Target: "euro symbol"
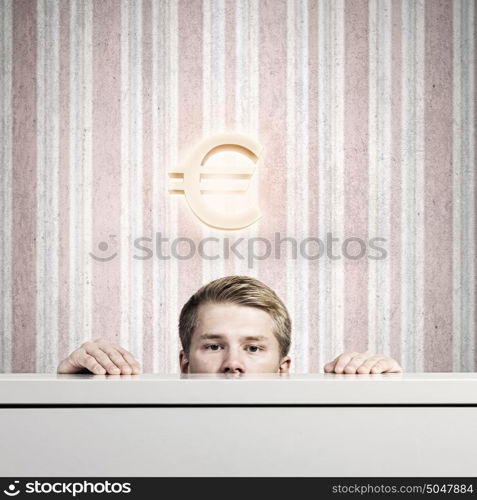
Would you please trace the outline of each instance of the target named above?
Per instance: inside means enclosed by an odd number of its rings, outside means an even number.
[[[205,163],[210,156],[220,151],[234,151],[239,152],[247,156],[256,164],[261,148],[257,142],[245,135],[224,133],[212,136],[199,144],[187,157],[182,167],[172,169],[169,173],[170,180],[169,189],[171,193],[184,194],[189,205],[194,214],[202,221],[209,226],[221,229],[234,230],[244,228],[256,222],[262,215],[257,204],[252,205],[237,213],[226,214],[214,211],[213,207],[204,203],[203,193],[226,193],[231,195],[248,191],[249,181],[255,170],[255,166],[206,166]]]

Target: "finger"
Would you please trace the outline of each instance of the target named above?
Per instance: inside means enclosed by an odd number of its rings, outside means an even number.
[[[324,371],[327,372],[332,372],[334,368],[338,358],[335,358],[335,359],[329,362],[324,365]]]
[[[385,356],[378,354],[365,359],[364,362],[357,368],[356,372],[360,374],[367,374],[371,373],[371,370],[375,364],[379,361],[386,358],[385,357]]]
[[[136,360],[132,354],[122,347],[118,345],[114,345],[114,346],[123,356],[127,362],[128,362],[132,369],[132,374],[139,374],[141,371],[141,367],[140,363]]]
[[[388,372],[391,373],[402,373],[402,368],[400,364],[395,360],[395,365],[392,371]]]
[[[371,369],[371,373],[375,374],[376,373],[398,373],[402,371],[400,365],[392,358],[386,357],[383,359],[378,361]]]
[[[340,358],[343,354],[338,356],[333,360],[324,365],[324,371],[327,372],[332,372],[335,370],[336,364]],[[358,354],[355,352],[351,353],[345,353],[351,355]]]
[[[343,372],[347,374],[352,374],[357,373],[358,368],[368,359],[371,357],[376,356],[382,357],[384,355],[372,353],[372,352],[368,350],[364,352],[359,353],[353,357],[347,365],[343,368]]]
[[[106,372],[105,368],[92,356],[87,353],[84,349],[77,349],[70,357],[71,359],[70,363],[76,366],[85,368],[92,373],[100,375],[101,374],[105,374]]]
[[[339,359],[339,357],[338,355],[335,359],[327,363],[324,367],[325,372],[333,372],[337,363]]]
[[[122,353],[117,350],[116,347],[110,344],[106,344],[104,345],[100,345],[99,348],[106,353],[109,357],[120,370],[121,374],[132,374],[132,368],[123,356]]]
[[[325,373],[332,372],[335,364],[335,361],[331,362],[330,362],[326,364],[325,364],[323,368]]]
[[[334,369],[337,361],[338,359],[338,357],[335,358],[335,359],[331,361],[324,365],[324,371],[327,372],[333,372]]]
[[[361,353],[356,352],[352,352],[350,353],[344,353],[339,356],[338,357],[336,363],[334,367],[334,372],[337,373],[344,373],[344,369],[347,364],[356,356],[360,354]]]
[[[86,353],[94,357],[99,364],[105,369],[106,373],[113,374],[120,374],[121,370],[118,364],[106,353],[104,351],[101,346],[95,343],[89,343],[85,345],[85,349]]]

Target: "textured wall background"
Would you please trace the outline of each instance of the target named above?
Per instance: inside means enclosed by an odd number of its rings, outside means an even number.
[[[344,350],[374,349],[398,358],[406,371],[474,371],[476,367],[475,330],[475,3],[470,0],[303,0],[61,1],[1,0],[0,53],[1,60],[0,103],[1,115],[0,372],[51,372],[66,354],[85,340],[102,336],[121,343],[139,358],[147,372],[177,372],[177,320],[180,306],[197,287],[215,277],[235,273],[252,274],[274,287],[287,304],[294,320],[293,360],[295,372],[321,371],[323,364]],[[222,131],[244,132],[259,140],[264,149],[256,181],[263,218],[248,229],[227,233],[205,227],[191,213],[184,198],[167,194],[167,169],[180,163],[189,149],[209,134]],[[327,237],[386,238],[387,259],[292,259],[290,253],[256,262],[252,269],[235,256],[221,260],[133,259],[132,238],[160,233],[167,238],[227,237],[232,241],[254,237]],[[108,263],[92,259],[89,252],[102,256],[118,255]]]

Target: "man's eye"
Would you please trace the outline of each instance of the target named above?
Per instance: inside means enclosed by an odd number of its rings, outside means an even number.
[[[214,351],[218,351],[219,350],[221,346],[218,344],[209,344],[211,345],[207,345],[206,348],[207,349]]]
[[[248,345],[248,350],[251,352],[257,352],[261,350],[262,349],[258,346],[254,345],[250,345],[249,347]]]

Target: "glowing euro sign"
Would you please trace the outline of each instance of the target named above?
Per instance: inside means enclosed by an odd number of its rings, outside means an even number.
[[[249,178],[254,174],[255,166],[206,166],[205,163],[210,156],[220,151],[235,151],[246,155],[256,163],[258,159],[261,148],[257,142],[245,135],[224,133],[213,136],[200,143],[185,160],[183,167],[172,169],[169,173],[170,178],[169,191],[173,193],[183,193],[191,209],[198,218],[208,225],[216,228],[234,230],[246,227],[257,221],[261,216],[259,207],[254,204],[237,213],[223,213],[204,203],[203,193],[226,193],[231,195],[247,191],[249,186]]]

